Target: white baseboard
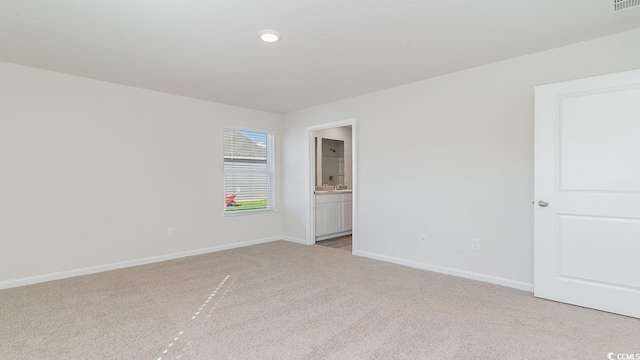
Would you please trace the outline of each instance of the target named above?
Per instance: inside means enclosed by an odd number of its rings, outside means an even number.
[[[222,245],[170,254],[120,262],[59,272],[34,276],[12,280],[0,281],[0,290],[10,288],[39,283],[79,276],[119,269],[163,261],[225,250],[253,245],[275,241],[282,240],[281,235],[272,237],[241,242]]]
[[[176,253],[127,261],[83,268],[4,281],[0,281],[0,289],[4,289],[39,283],[96,273],[180,258],[253,245],[280,240],[284,240],[307,245],[307,240],[286,236],[277,236],[266,238],[228,244]],[[462,270],[383,255],[363,251],[353,250],[354,255],[365,257],[411,267],[495,284],[532,292],[534,288],[533,284]]]
[[[302,239],[288,236],[283,236],[283,240],[288,241],[305,245],[308,245],[308,243],[306,239]]]
[[[533,292],[534,288],[534,284],[494,276],[473,272],[451,268],[410,260],[383,255],[362,251],[354,250],[353,253],[355,255],[383,261],[411,267],[465,278],[504,286],[526,291]]]

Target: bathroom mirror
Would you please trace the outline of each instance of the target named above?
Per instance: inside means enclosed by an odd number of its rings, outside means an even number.
[[[345,174],[344,141],[340,140],[327,139],[323,138],[321,146],[321,160],[322,162],[321,167],[322,171],[321,178],[321,183],[316,185],[322,185],[326,184],[332,186],[340,184],[345,184]]]

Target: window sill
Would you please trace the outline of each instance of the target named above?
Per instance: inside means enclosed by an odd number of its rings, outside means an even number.
[[[251,216],[255,216],[274,215],[278,213],[278,210],[274,209],[267,209],[263,210],[240,210],[228,212],[227,211],[223,212],[223,217],[226,218],[242,217]]]

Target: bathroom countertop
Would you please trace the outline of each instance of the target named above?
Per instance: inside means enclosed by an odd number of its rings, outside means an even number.
[[[337,190],[319,191],[314,191],[314,194],[319,195],[338,194],[348,193],[352,193],[352,189],[346,189],[342,190]]]

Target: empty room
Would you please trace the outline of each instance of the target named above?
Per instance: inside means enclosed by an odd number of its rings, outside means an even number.
[[[333,1],[178,0],[2,0],[0,10],[0,359],[490,359],[569,359],[640,360],[640,0]]]

